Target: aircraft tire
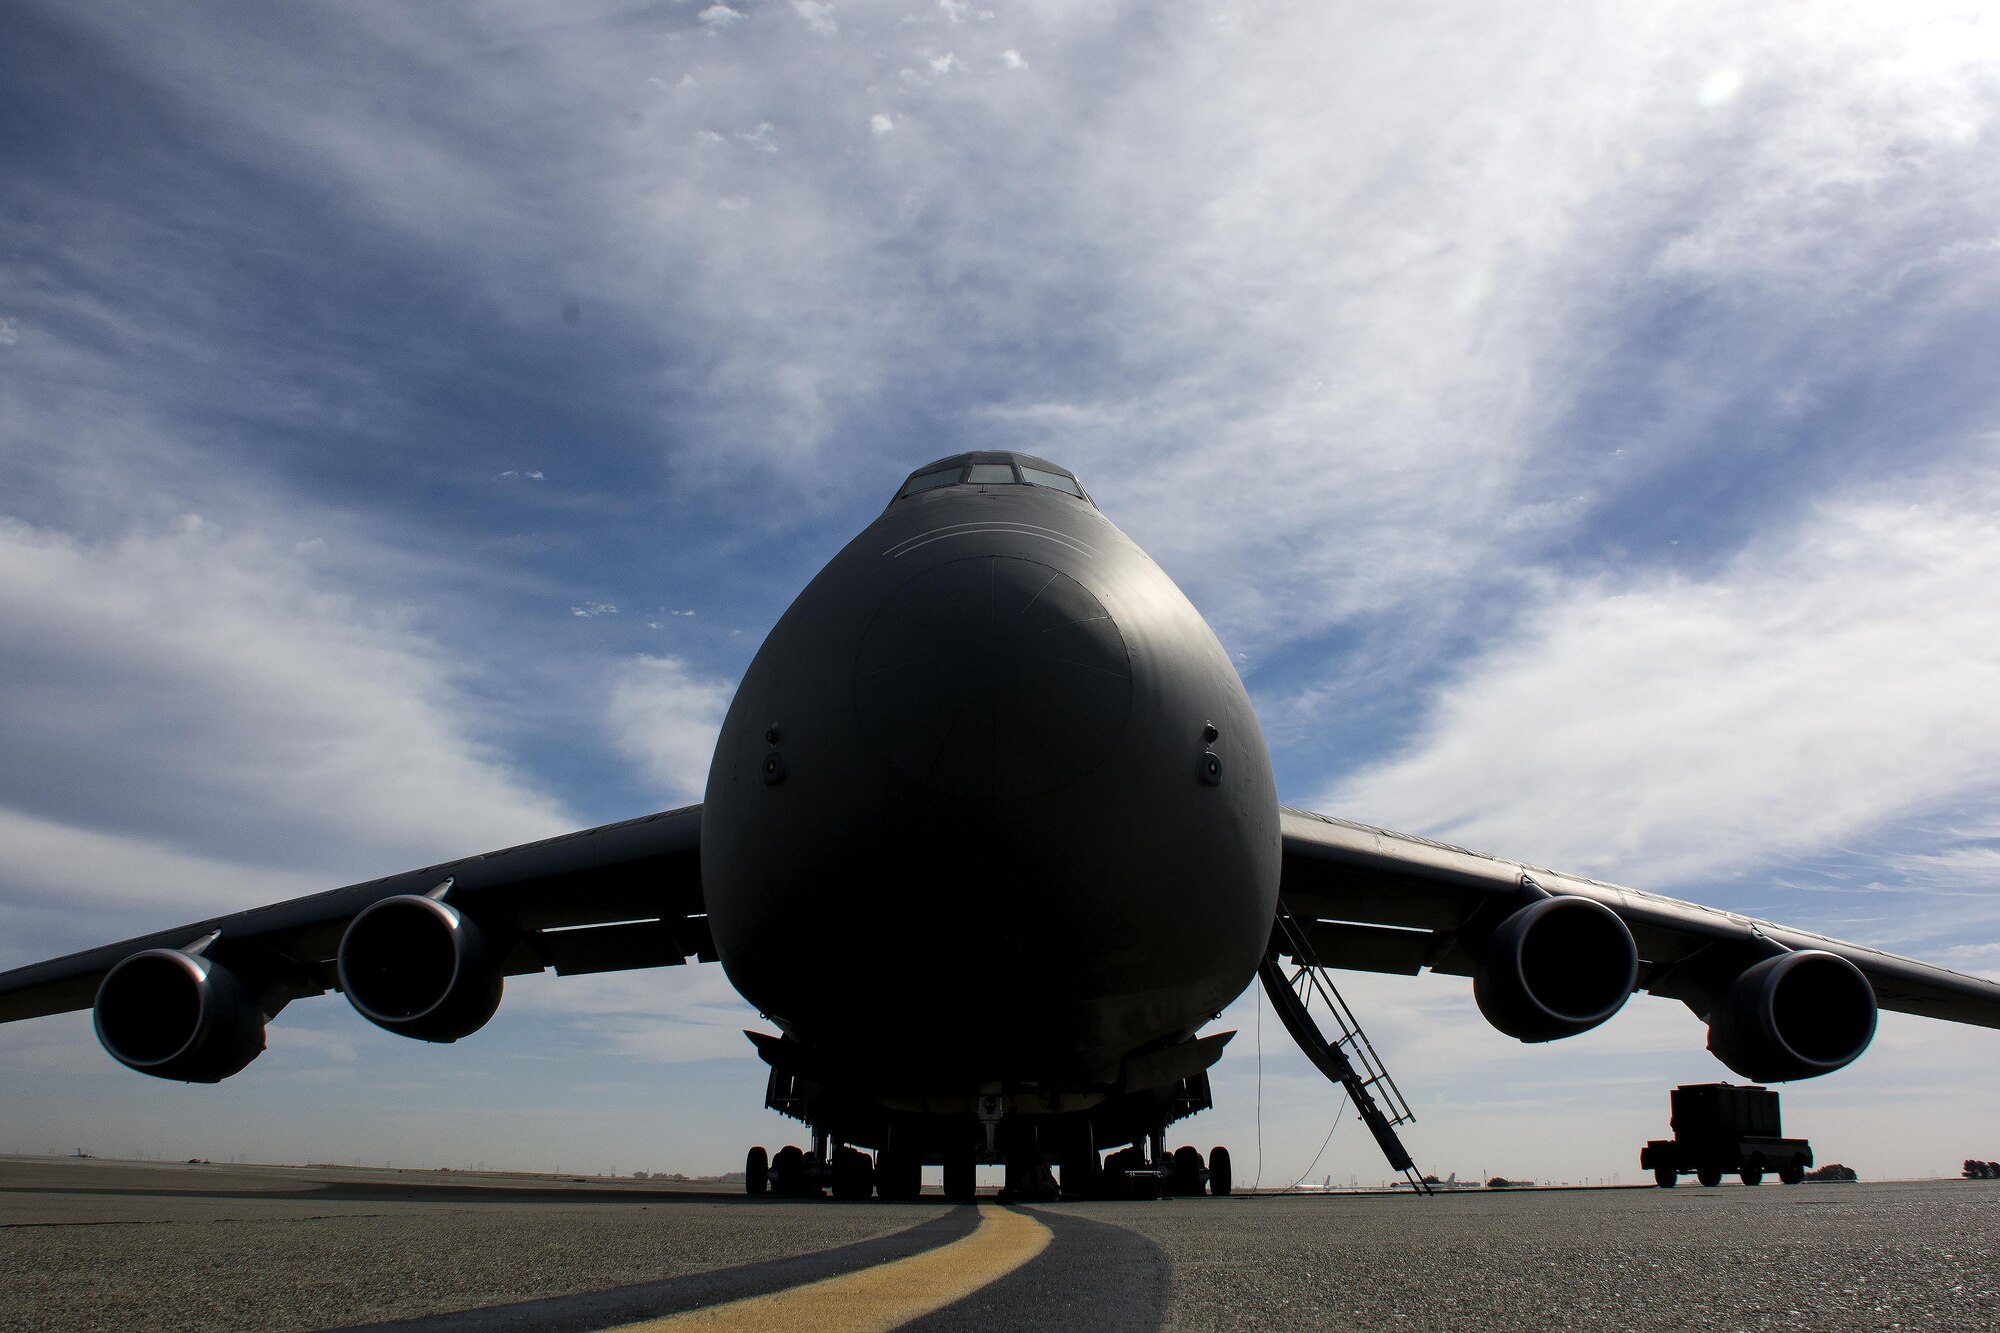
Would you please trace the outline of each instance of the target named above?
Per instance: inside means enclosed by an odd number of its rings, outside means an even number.
[[[1192,1145],[1184,1145],[1173,1153],[1171,1158],[1167,1192],[1171,1194],[1197,1196],[1203,1193],[1203,1164],[1201,1154]]]
[[[1722,1173],[1720,1168],[1705,1166],[1697,1170],[1697,1179],[1702,1186],[1711,1188],[1720,1185]]]
[[[767,1193],[769,1186],[769,1159],[765,1148],[761,1146],[751,1147],[747,1155],[744,1174],[746,1194],[752,1197],[762,1197]]]
[[[806,1158],[803,1150],[795,1145],[786,1145],[773,1156],[770,1169],[771,1189],[774,1194],[787,1197],[809,1197],[818,1195],[818,1188],[808,1184]]]
[[[1211,1151],[1208,1161],[1210,1194],[1216,1197],[1229,1196],[1233,1190],[1232,1164],[1229,1150],[1222,1146],[1216,1146]]]
[[[834,1150],[831,1166],[832,1192],[836,1199],[851,1201],[866,1200],[874,1190],[874,1168],[866,1154],[850,1146],[842,1145]]]
[[[1675,1168],[1666,1166],[1654,1167],[1654,1175],[1657,1186],[1663,1189],[1674,1189],[1678,1183],[1678,1172]]]
[[[1110,1154],[1104,1161],[1105,1170],[1122,1174],[1128,1170],[1142,1169],[1145,1165],[1144,1151],[1134,1144],[1118,1150]]]

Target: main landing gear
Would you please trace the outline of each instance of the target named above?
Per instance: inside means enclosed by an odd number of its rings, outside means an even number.
[[[747,1154],[744,1172],[745,1193],[753,1198],[768,1194],[791,1198],[821,1198],[829,1189],[837,1200],[863,1200],[876,1191],[881,1171],[868,1154],[845,1144],[831,1149],[821,1140],[811,1152],[791,1144],[768,1156],[764,1146],[753,1147]],[[901,1197],[892,1190],[914,1186],[916,1180],[902,1181],[895,1175],[896,1163],[890,1162],[890,1173],[881,1180],[885,1198]],[[909,1188],[908,1198],[915,1196],[915,1188]]]
[[[1197,1148],[1186,1144],[1167,1156],[1155,1135],[1151,1163],[1142,1147],[1135,1144],[1112,1153],[1105,1160],[1100,1189],[1083,1197],[1118,1198],[1197,1197],[1205,1195],[1224,1197],[1233,1193],[1233,1173],[1228,1148],[1219,1146],[1212,1149],[1205,1161]]]
[[[1163,1197],[1229,1196],[1233,1191],[1233,1173],[1228,1148],[1217,1146],[1205,1157],[1190,1144],[1166,1155],[1161,1134],[1153,1134],[1148,1145],[1132,1144],[1100,1158],[1098,1152],[1078,1150],[1062,1155],[1059,1162],[1060,1180],[1039,1154],[1021,1153],[1007,1158],[1005,1182],[999,1196],[1003,1202],[1039,1202],[1063,1199],[1153,1199]],[[819,1138],[811,1150],[788,1144],[771,1155],[761,1145],[748,1151],[743,1175],[746,1194],[752,1197],[819,1198],[858,1201],[874,1196],[889,1201],[910,1201],[920,1197],[924,1160],[916,1154],[886,1150],[872,1155],[850,1145],[832,1145]],[[977,1154],[969,1148],[942,1153],[942,1194],[949,1201],[967,1203],[977,1199]]]

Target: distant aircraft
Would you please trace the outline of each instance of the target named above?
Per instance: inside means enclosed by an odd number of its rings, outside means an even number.
[[[1820,1076],[1848,1065],[1873,1039],[1878,1007],[2000,1027],[2000,985],[1818,935],[1278,805],[1270,759],[1243,684],[1212,631],[1172,581],[1101,513],[1068,470],[1029,455],[972,452],[923,467],[799,595],[752,660],[720,731],[704,803],[184,926],[0,975],[0,1022],[92,1007],[99,1041],[127,1067],[163,1078],[212,1083],[240,1071],[263,1049],[265,1025],[293,1000],[338,989],[366,1019],[398,1035],[449,1043],[480,1029],[500,1003],[504,977],[552,968],[562,975],[713,961],[778,1031],[748,1034],[770,1068],[766,1104],[811,1126],[812,1148],[748,1154],[747,1188],[913,1198],[924,1164],[942,1165],[948,1195],[971,1197],[975,1162],[1001,1162],[1017,1194],[1046,1194],[1055,1162],[1066,1192],[1099,1193],[1149,1174],[1173,1187],[1229,1192],[1228,1154],[1164,1153],[1166,1126],[1211,1105],[1207,1073],[1232,1033],[1196,1034],[1280,956],[1354,970],[1468,975],[1487,1021],[1527,1043],[1572,1036],[1606,1021],[1637,988],[1683,1001],[1709,1024],[1708,1048],[1734,1072],[1758,1082]]]

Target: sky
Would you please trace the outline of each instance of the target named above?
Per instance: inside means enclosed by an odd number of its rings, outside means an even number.
[[[924,461],[975,447],[1054,458],[1187,590],[1239,664],[1289,803],[1716,905],[2000,978],[2000,17],[1976,3],[1283,4],[756,0],[247,7],[27,3],[0,19],[0,794],[0,966],[698,799],[721,712],[763,636],[809,578]],[[0,1151],[711,1173],[800,1134],[762,1106],[763,1069],[739,1031],[758,1022],[713,966],[515,981],[492,1025],[452,1047],[393,1038],[330,996],[285,1011],[261,1060],[219,1088],[170,1085],[116,1067],[79,1013],[0,1027]],[[1645,996],[1583,1038],[1525,1047],[1486,1028],[1462,979],[1355,976],[1342,987],[1418,1117],[1405,1136],[1426,1171],[1633,1182],[1642,1141],[1667,1134],[1667,1088],[1726,1076],[1683,1006]],[[1851,1069],[1785,1089],[1786,1127],[1868,1178],[1955,1174],[1960,1159],[2000,1157],[2000,1033],[1891,1016]],[[1231,1147],[1242,1182],[1381,1180],[1380,1155],[1251,993],[1216,1026],[1240,1032],[1214,1076],[1215,1108],[1171,1137]]]

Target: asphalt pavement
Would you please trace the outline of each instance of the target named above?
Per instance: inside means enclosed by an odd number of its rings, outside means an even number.
[[[1440,1195],[1306,1195],[1040,1205],[1026,1211],[1054,1234],[1033,1257],[945,1307],[902,1326],[921,1333],[991,1329],[1439,1329],[2000,1329],[2000,1181],[1935,1181],[1792,1186],[1463,1192]],[[603,1328],[867,1271],[971,1237],[980,1215],[930,1198],[907,1204],[772,1201],[641,1182],[312,1168],[233,1167],[0,1158],[0,1329],[316,1330],[398,1322],[417,1328]]]

